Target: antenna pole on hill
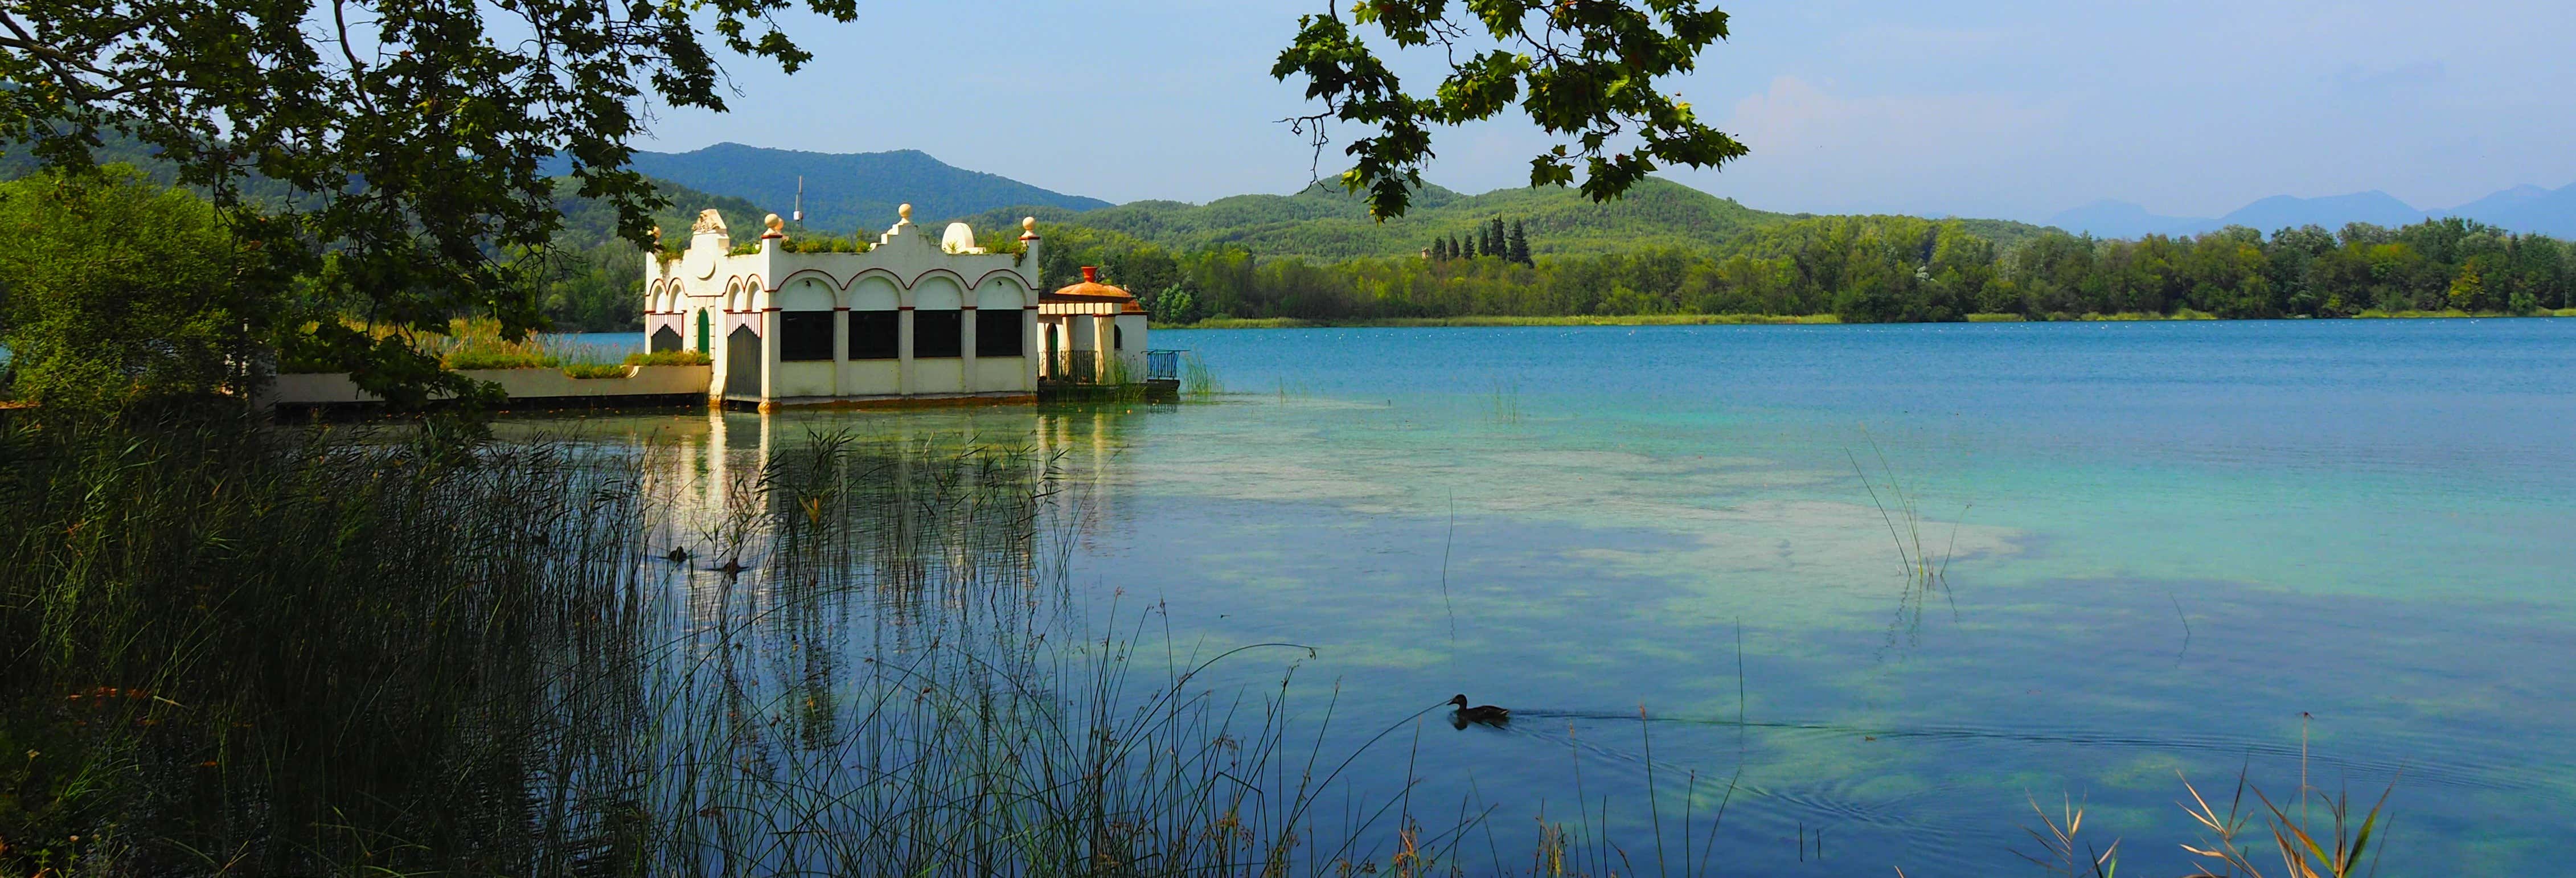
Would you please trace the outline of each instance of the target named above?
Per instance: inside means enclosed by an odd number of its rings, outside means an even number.
[[[803,185],[803,179],[801,174],[798,178],[797,190],[792,211],[792,220],[801,223],[803,217],[801,207],[801,200]]]

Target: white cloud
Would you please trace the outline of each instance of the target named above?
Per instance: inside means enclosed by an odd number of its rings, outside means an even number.
[[[1753,154],[1717,175],[1678,173],[1685,181],[1735,196],[1755,206],[1786,210],[1861,210],[1942,213],[1998,209],[2017,201],[1996,188],[2024,171],[2013,158],[2029,154],[2041,143],[2063,139],[2068,120],[2064,108],[2008,95],[1983,93],[1847,95],[1795,76],[1775,77],[1765,91],[1739,100],[1718,126],[1748,145]]]

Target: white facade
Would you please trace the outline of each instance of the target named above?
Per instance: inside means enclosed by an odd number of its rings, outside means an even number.
[[[1083,281],[1043,295],[1037,319],[1044,355],[1043,378],[1078,383],[1128,383],[1148,376],[1148,315],[1134,296],[1122,289],[1098,282],[1097,268],[1085,265]]]
[[[905,204],[900,218],[867,253],[786,253],[779,219],[771,214],[757,251],[736,255],[725,224],[714,209],[702,212],[687,250],[675,260],[647,253],[644,325],[651,350],[703,350],[714,360],[709,401],[772,406],[907,399],[1034,400],[1042,351],[1035,317],[1039,306],[1038,241],[1032,221],[1024,221],[1021,254],[984,254],[963,224],[951,224],[944,243],[915,225]]]

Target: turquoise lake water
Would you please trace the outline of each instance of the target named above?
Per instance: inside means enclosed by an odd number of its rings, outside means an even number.
[[[2088,802],[2087,836],[2122,839],[2123,865],[2143,875],[2186,872],[2183,777],[2225,797],[2241,770],[2276,799],[2309,784],[2369,803],[2393,782],[2384,874],[2553,874],[2576,827],[2576,354],[2576,320],[2530,320],[1155,331],[1154,347],[1195,350],[1228,392],[1186,405],[780,415],[771,434],[824,426],[1032,442],[1064,453],[1075,584],[1098,607],[1161,605],[1178,639],[1205,652],[1270,640],[1314,646],[1295,674],[1298,709],[1319,716],[1328,698],[1344,746],[1456,693],[1515,709],[1509,729],[1451,728],[1437,711],[1360,756],[1350,772],[1368,790],[1402,788],[1450,815],[1466,795],[1491,807],[1498,862],[1525,868],[1536,816],[1566,819],[1580,785],[1637,860],[1650,845],[1646,737],[1668,835],[1690,772],[1700,819],[1728,798],[1715,849],[1721,874],[1968,875],[2027,870],[2029,800]],[[1241,683],[1277,678],[1279,660],[1239,668]],[[725,414],[729,431],[757,430],[759,415]]]

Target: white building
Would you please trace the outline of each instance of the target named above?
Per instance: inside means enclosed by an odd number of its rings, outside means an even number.
[[[910,221],[911,205],[902,206],[900,220],[866,253],[788,253],[780,219],[771,214],[756,249],[738,253],[717,211],[702,211],[687,250],[675,260],[647,253],[644,323],[650,350],[702,350],[713,358],[710,402],[755,405],[765,411],[777,406],[938,399],[1003,402],[1034,402],[1040,373],[1038,237],[1032,220],[1023,220],[1022,254],[986,254],[965,224],[953,223],[936,242]]]
[[[1134,295],[1121,288],[1100,283],[1096,267],[1083,266],[1083,281],[1040,296],[1037,320],[1044,349],[1042,375],[1047,381],[1074,384],[1121,384],[1145,381],[1151,373],[1147,348],[1148,315]]]

